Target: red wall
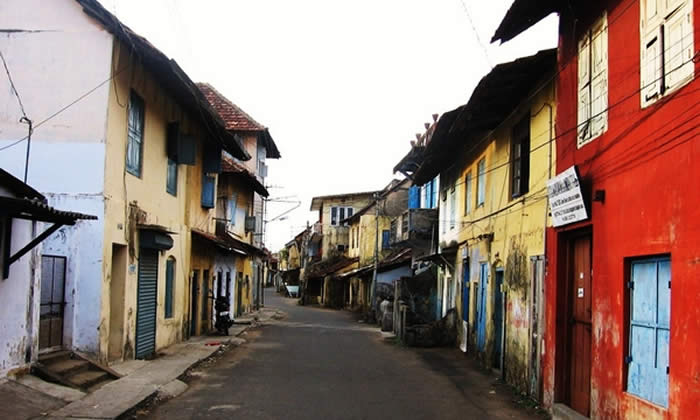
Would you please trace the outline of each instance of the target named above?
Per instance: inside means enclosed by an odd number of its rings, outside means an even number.
[[[595,11],[587,18],[579,16],[577,22],[566,12],[561,15],[560,36],[557,122],[557,171],[563,171],[576,163],[583,181],[592,183],[591,191],[606,190],[605,203],[592,202],[590,220],[567,229],[590,226],[593,237],[593,271],[592,290],[593,308],[591,392],[591,417],[596,418],[700,418],[700,127],[700,65],[696,64],[695,79],[674,94],[643,110],[640,106],[640,81],[639,0],[608,1],[608,57],[609,93],[608,132],[579,149],[576,145],[577,102],[577,35],[573,36],[574,28],[587,29],[594,16],[599,16],[602,10]],[[668,411],[625,393],[624,358],[627,352],[624,258],[655,255],[670,254],[672,275],[669,404]],[[554,403],[556,340],[557,271],[562,262],[558,260],[560,229],[549,229],[547,242],[546,315],[545,354],[543,358],[545,405]],[[700,0],[694,2],[695,51],[700,50]]]

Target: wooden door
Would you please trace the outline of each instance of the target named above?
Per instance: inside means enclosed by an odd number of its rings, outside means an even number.
[[[494,323],[494,348],[492,366],[496,369],[502,369],[503,332],[503,294],[502,289],[504,278],[504,271],[501,269],[496,269],[495,276],[493,310],[492,319]]]
[[[477,348],[479,352],[484,352],[486,343],[486,309],[487,301],[488,279],[488,264],[484,263],[480,263],[480,276],[478,285],[476,330],[477,334]]]
[[[571,327],[570,337],[569,396],[569,403],[572,408],[585,416],[589,416],[590,406],[590,396],[591,346],[592,311],[591,306],[591,275],[592,271],[591,258],[591,236],[583,236],[573,240],[571,252],[571,285],[570,292],[571,306],[570,319],[569,323]]]

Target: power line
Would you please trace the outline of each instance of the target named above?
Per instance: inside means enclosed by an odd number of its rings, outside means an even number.
[[[24,119],[29,120],[25,111],[25,109],[22,101],[18,91],[17,90],[12,77],[6,61],[4,56],[0,50],[0,59],[1,59],[10,84],[11,90],[16,98],[18,102],[20,108]]]
[[[475,35],[476,39],[482,50],[484,54],[487,63],[490,68],[493,69],[493,65],[491,61],[486,47],[482,41],[477,30],[470,13],[468,8],[464,0],[459,0],[467,17],[471,27]]]

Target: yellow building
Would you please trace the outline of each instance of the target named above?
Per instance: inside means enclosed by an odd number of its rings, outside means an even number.
[[[249,157],[202,98],[196,99],[191,95],[197,88],[177,66],[149,44],[143,42],[131,43],[126,39],[137,36],[121,26],[109,27],[115,34],[112,69],[129,68],[116,74],[110,86],[107,113],[104,234],[103,265],[105,289],[102,294],[99,359],[108,360],[148,357],[159,349],[206,330],[211,319],[211,302],[208,298],[211,290],[214,262],[207,244],[200,244],[195,232],[214,235],[215,231],[215,194],[222,148],[241,159]]]
[[[439,278],[439,291],[443,314],[455,307],[464,323],[460,336],[462,350],[473,349],[489,367],[500,371],[507,381],[523,391],[534,392],[539,379],[539,354],[541,350],[543,285],[545,245],[545,229],[549,222],[546,183],[554,172],[555,153],[554,142],[555,96],[553,78],[556,62],[556,50],[550,50],[497,66],[477,86],[468,103],[442,116],[432,140],[426,150],[426,162],[416,174],[416,182],[425,183],[439,173],[441,178],[439,227],[440,249],[445,260]]]

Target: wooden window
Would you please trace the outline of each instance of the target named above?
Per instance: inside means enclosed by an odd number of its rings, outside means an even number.
[[[227,218],[229,219],[229,223],[234,226],[236,225],[237,203],[238,194],[237,193],[233,193],[230,197],[228,201],[228,211]]]
[[[478,162],[477,167],[478,176],[477,179],[477,199],[476,206],[479,207],[485,203],[485,194],[486,188],[485,190],[486,172],[486,161],[484,157]]]
[[[391,231],[389,230],[382,230],[382,248],[383,250],[391,248],[390,247]]]
[[[607,17],[604,13],[583,36],[579,42],[578,69],[578,136],[577,146],[581,147],[600,135],[607,130],[608,84],[608,38]]]
[[[465,190],[464,205],[465,210],[464,213],[466,215],[470,214],[471,210],[472,186],[472,175],[470,170],[465,177],[465,185],[464,192]]]
[[[338,207],[332,207],[330,208],[331,216],[331,225],[336,226],[338,225]]]
[[[177,194],[178,172],[178,167],[177,162],[169,158],[168,157],[167,162],[166,191],[170,194],[176,196]]]
[[[141,177],[144,130],[144,126],[145,106],[143,100],[132,90],[130,98],[128,112],[126,171],[134,176]]]
[[[511,197],[517,197],[529,192],[530,153],[530,116],[528,114],[513,127],[512,137],[511,158]]]
[[[171,255],[166,261],[166,273],[165,296],[164,315],[165,319],[173,317],[174,286],[175,278],[175,259]]]
[[[692,17],[693,2],[689,0],[641,0],[640,5],[640,60],[641,106],[645,107],[653,103],[659,98],[672,91],[688,83],[694,76],[694,64],[692,60],[694,53],[694,37]]]
[[[215,176],[209,175],[206,173],[202,173],[201,207],[210,209],[215,207],[215,188],[216,180]]]
[[[662,406],[668,407],[670,319],[671,290],[671,270],[670,259],[667,257],[639,260],[631,262],[628,286],[629,292],[629,350],[627,359],[627,392]]]

